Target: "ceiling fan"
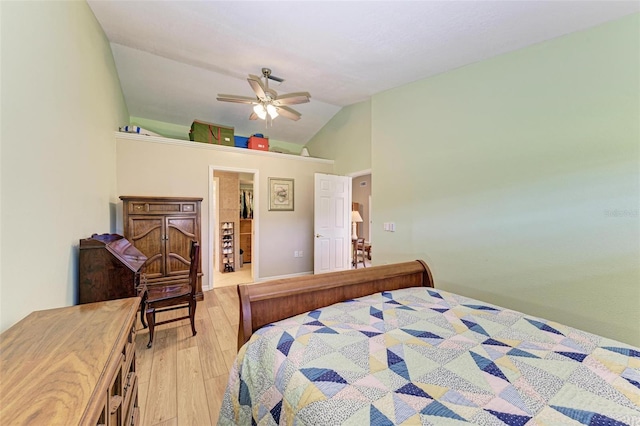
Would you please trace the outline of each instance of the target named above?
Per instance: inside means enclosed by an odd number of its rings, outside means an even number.
[[[251,120],[261,119],[271,121],[277,117],[282,116],[295,121],[301,119],[301,114],[293,109],[287,106],[290,105],[300,104],[309,102],[311,95],[307,92],[297,92],[280,95],[268,86],[269,79],[280,83],[285,80],[271,75],[271,69],[267,68],[262,68],[263,83],[260,77],[250,74],[247,80],[257,97],[251,97],[221,94],[216,98],[219,101],[248,104],[254,105],[253,110],[249,118]]]

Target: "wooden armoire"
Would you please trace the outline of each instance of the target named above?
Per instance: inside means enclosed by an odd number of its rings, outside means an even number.
[[[148,257],[145,267],[145,272],[148,285],[168,285],[188,281],[190,245],[193,239],[201,244],[201,206],[202,198],[184,197],[157,197],[135,196],[120,196],[123,203],[123,219],[124,235],[134,246]],[[197,286],[197,300],[203,300],[201,262],[200,262]]]

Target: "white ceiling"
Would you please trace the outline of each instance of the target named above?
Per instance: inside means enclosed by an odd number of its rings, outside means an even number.
[[[197,119],[235,127],[236,135],[262,133],[276,140],[304,144],[324,126],[341,107],[365,100],[379,92],[546,40],[584,29],[640,11],[640,2],[636,1],[353,1],[124,1],[88,0],[89,4],[110,42],[130,115],[187,126]],[[253,96],[246,78],[248,74],[260,75],[261,67],[270,67],[274,75],[287,79],[282,85],[270,84],[279,93],[307,91],[312,95],[311,103],[293,106],[303,115],[297,123],[280,117],[266,130],[264,121],[248,121],[251,105],[218,102],[215,98],[218,93]]]

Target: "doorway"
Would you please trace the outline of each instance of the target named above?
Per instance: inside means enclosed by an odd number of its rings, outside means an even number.
[[[371,169],[351,174],[352,180],[352,211],[358,211],[361,221],[355,224],[356,233],[358,238],[364,238],[365,242],[366,253],[364,257],[364,262],[367,267],[371,265],[372,241],[372,200],[371,196],[372,192],[372,178]]]
[[[259,264],[258,247],[258,187],[259,175],[258,170],[214,166],[210,166],[209,175],[210,200],[209,207],[209,289],[254,282],[258,275]]]

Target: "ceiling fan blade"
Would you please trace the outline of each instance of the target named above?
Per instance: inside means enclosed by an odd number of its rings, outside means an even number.
[[[265,98],[265,88],[262,82],[258,76],[253,75],[249,75],[247,79],[251,87],[258,97],[258,98],[263,99]]]
[[[258,118],[257,114],[254,112],[252,112],[249,117],[250,120],[257,120]]]
[[[231,95],[223,94],[219,94],[217,98],[215,98],[219,101],[239,103],[246,104],[257,104],[258,102],[255,97],[250,97]]]
[[[277,106],[276,109],[279,115],[292,120],[297,121],[301,118],[301,114],[298,112],[288,107],[284,106]]]
[[[281,83],[285,81],[283,78],[278,77],[271,75],[270,74],[267,78],[274,81],[278,83]]]
[[[310,101],[311,95],[307,92],[297,92],[293,93],[285,94],[277,97],[273,103],[276,105],[290,105],[306,103]]]

